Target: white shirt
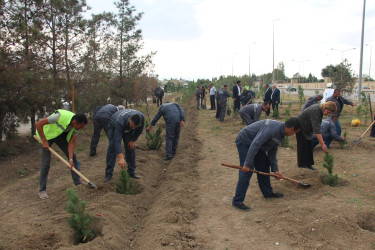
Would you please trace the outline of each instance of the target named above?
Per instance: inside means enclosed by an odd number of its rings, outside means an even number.
[[[215,95],[216,89],[213,85],[212,88],[210,90],[210,95]]]

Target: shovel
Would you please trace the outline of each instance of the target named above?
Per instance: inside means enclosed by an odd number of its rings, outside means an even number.
[[[88,179],[76,169],[74,168],[70,169],[75,172],[78,175],[87,183],[93,188],[97,188],[97,186]],[[68,161],[67,161],[62,157],[53,149],[50,147],[48,148],[51,153],[52,153],[60,160],[69,168],[71,167]],[[40,143],[42,143],[41,139],[35,135],[33,137]]]
[[[375,121],[374,121],[361,136],[359,139],[353,141],[353,144],[357,144],[360,143],[362,138],[366,133],[375,123]]]
[[[302,187],[307,188],[311,186],[310,184],[302,183],[304,182],[300,181],[290,178],[286,177],[282,177],[282,179],[290,181],[297,184]],[[250,169],[250,171],[258,174],[265,175],[269,176],[278,177],[277,175],[269,173],[261,172],[256,170]],[[221,163],[223,166],[237,169],[242,170],[242,167],[234,165],[226,164],[225,163]]]

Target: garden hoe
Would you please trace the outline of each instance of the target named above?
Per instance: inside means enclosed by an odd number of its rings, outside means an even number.
[[[87,183],[88,183],[91,188],[97,188],[97,186],[88,179],[76,169],[74,168],[72,168],[72,172],[73,171],[78,175]],[[68,161],[67,161],[62,157],[53,149],[50,147],[49,146],[49,151],[53,154],[60,160],[69,168],[70,168],[70,165]],[[40,143],[42,143],[41,139],[35,135],[34,134],[34,138]]]
[[[359,139],[353,141],[353,144],[357,144],[360,143],[362,138],[366,133],[375,123],[375,121],[374,121],[361,136]]]
[[[311,186],[310,184],[302,183],[304,182],[300,181],[286,177],[283,176],[282,179],[290,181],[297,184],[302,187],[307,188]],[[258,174],[270,176],[277,177],[277,175],[269,173],[261,172],[256,170],[250,169],[250,171]],[[223,163],[220,164],[227,167],[238,169],[241,170],[242,168],[242,167],[234,165],[227,164]]]

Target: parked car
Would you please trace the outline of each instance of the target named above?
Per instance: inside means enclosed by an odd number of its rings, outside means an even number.
[[[364,87],[362,88],[364,89],[370,89],[370,88],[366,86]]]
[[[289,86],[287,89],[287,91],[294,92],[292,91],[296,91],[298,90],[294,87]]]

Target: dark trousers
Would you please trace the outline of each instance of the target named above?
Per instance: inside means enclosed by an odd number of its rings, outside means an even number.
[[[241,108],[240,96],[239,95],[236,99],[235,101],[234,99],[234,111],[235,113],[237,109],[238,112]]]
[[[107,151],[105,176],[112,176],[116,162],[116,159],[117,155],[115,150],[114,139],[115,126],[111,123],[110,123],[108,131],[108,135],[109,143]],[[128,147],[128,143],[132,140],[130,139],[128,134],[123,134],[122,138],[123,140],[125,151],[125,159],[128,167],[127,171],[129,175],[135,173],[136,165],[136,157],[135,150],[130,150]]]
[[[224,121],[226,110],[226,104],[228,103],[224,102],[222,102],[219,104],[220,108],[219,118],[221,122],[225,122]]]
[[[249,186],[251,177],[253,173],[251,172],[244,173],[241,171],[239,171],[238,183],[237,184],[235,194],[232,201],[233,204],[241,204],[245,199],[247,190]],[[246,166],[265,173],[270,173],[270,170],[268,157],[263,150],[259,150],[254,159],[254,166]],[[257,174],[258,185],[264,197],[268,197],[274,192],[271,185],[270,176],[268,176]],[[240,166],[243,167],[248,151],[250,146],[243,144],[236,140],[237,149],[239,154]]]
[[[269,116],[270,114],[271,109],[270,108],[265,112],[266,116]]]
[[[209,109],[214,110],[216,109],[215,106],[215,95],[210,95],[210,100],[211,108]]]
[[[167,124],[166,127],[166,134],[165,138],[166,142],[166,157],[169,158],[173,158],[176,153],[178,143],[179,139],[180,131],[180,122],[176,122],[178,123]]]
[[[162,103],[163,96],[159,97],[157,97],[157,107],[158,107],[163,104]]]
[[[197,110],[201,109],[199,108],[200,104],[200,98],[197,98],[196,96],[196,104]]]
[[[297,153],[298,163],[298,167],[305,167],[314,165],[313,152],[312,140],[307,140],[303,135],[301,131],[297,133],[296,132],[297,146]]]
[[[39,191],[46,191],[46,187],[47,183],[48,175],[50,168],[51,153],[48,149],[42,148],[42,163],[40,173],[40,187]],[[48,141],[50,148],[54,142],[58,145],[58,146],[63,152],[69,161],[68,146],[68,142],[66,141],[67,133],[68,132],[66,132],[53,139],[49,140]],[[71,170],[71,173],[74,184],[76,185],[80,184],[80,178],[76,173]],[[73,161],[75,166],[77,166],[77,161],[76,156],[77,155],[73,154]]]
[[[335,122],[336,127],[336,131],[339,136],[341,136],[342,131],[341,126],[341,124],[339,120],[337,120],[336,124]]]
[[[370,137],[375,137],[375,125],[373,125],[371,130]],[[375,115],[374,118],[375,120]]]
[[[215,116],[218,120],[220,117],[220,106],[218,102],[217,101],[217,105],[216,116]]]
[[[94,124],[94,132],[91,140],[90,151],[90,155],[92,155],[96,154],[96,150],[100,137],[101,130],[104,129],[105,132],[108,137],[108,128],[110,120],[106,117],[101,117],[99,114],[97,117],[96,115],[93,122]]]
[[[272,107],[273,113],[276,108],[278,111],[278,105],[280,104],[276,103],[272,103]]]

